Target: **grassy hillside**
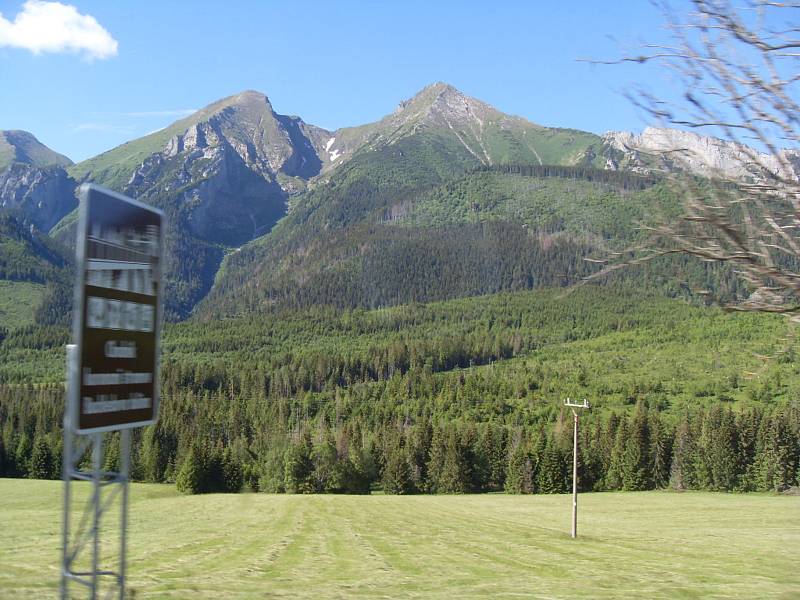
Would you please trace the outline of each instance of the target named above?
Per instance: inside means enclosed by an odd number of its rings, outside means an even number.
[[[800,587],[794,550],[800,543],[800,499],[788,496],[651,493],[582,494],[580,501],[579,539],[569,539],[570,496],[487,496],[369,497],[245,495],[176,496],[170,486],[132,485],[129,542],[129,586],[138,598],[250,598],[263,595],[298,598],[367,598],[390,597],[456,598],[568,597],[572,598],[789,597]],[[0,479],[3,509],[0,513],[0,596],[11,598],[51,596],[57,591],[61,498],[61,483]],[[114,557],[115,532],[108,530],[103,556]]]
[[[70,274],[70,259],[68,251],[58,243],[36,231],[20,216],[7,213],[0,215],[0,282],[3,286],[3,297],[0,301],[0,326],[10,330],[17,326],[34,322],[43,325],[57,324],[67,325],[72,298],[72,280]]]
[[[6,329],[14,329],[20,326],[34,324],[35,310],[41,303],[45,290],[45,286],[36,283],[4,280],[0,279],[0,325]]]
[[[19,162],[36,166],[60,166],[67,167],[73,163],[70,159],[52,150],[40,142],[29,132],[17,130],[0,131],[0,172],[14,162]]]

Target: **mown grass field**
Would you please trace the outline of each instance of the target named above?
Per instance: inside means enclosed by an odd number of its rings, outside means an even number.
[[[580,539],[569,539],[570,496],[278,496],[261,494],[178,496],[171,485],[132,485],[129,554],[130,587],[138,598],[536,598],[798,598],[800,591],[797,551],[800,546],[800,498],[787,496],[657,492],[588,494],[581,496]],[[61,482],[0,479],[0,598],[52,598],[57,590],[60,535]]]

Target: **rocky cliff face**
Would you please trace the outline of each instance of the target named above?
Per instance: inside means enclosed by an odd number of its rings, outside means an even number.
[[[77,206],[77,200],[75,196],[75,183],[61,167],[38,167],[21,163],[14,163],[0,174],[0,209],[17,209],[41,231],[47,232],[67,214]]]
[[[0,131],[0,209],[19,211],[31,223],[41,230],[47,232],[78,204],[74,195],[75,185],[63,168],[72,164],[68,158],[51,150],[41,143],[31,134],[24,131]]]
[[[323,139],[330,136],[328,132],[307,124],[298,118],[276,114],[265,95],[254,92],[244,92],[204,109],[204,117],[171,137],[161,149],[144,160],[133,172],[123,190],[127,194],[158,205],[180,215],[180,223],[188,228],[188,232],[205,240],[230,245],[238,245],[269,230],[285,212],[287,196],[303,188],[305,181],[319,174],[323,165],[318,153]]]
[[[607,168],[616,169],[623,168],[640,171],[663,169],[670,171],[684,170],[703,176],[721,176],[726,178],[743,179],[749,177],[760,178],[762,169],[796,180],[800,174],[800,152],[784,150],[780,157],[759,153],[743,145],[676,129],[648,127],[639,135],[628,132],[608,132],[603,137],[605,143],[618,154],[607,162]]]

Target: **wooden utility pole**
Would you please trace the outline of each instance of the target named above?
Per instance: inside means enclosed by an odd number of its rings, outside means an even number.
[[[588,401],[584,399],[582,404],[574,403],[568,398],[563,404],[571,408],[574,418],[573,460],[573,494],[571,538],[577,538],[577,489],[578,473],[577,469],[578,463],[578,433],[579,419],[578,414],[575,409],[590,409]]]

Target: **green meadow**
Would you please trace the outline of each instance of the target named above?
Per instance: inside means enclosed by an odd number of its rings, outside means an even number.
[[[800,498],[774,495],[689,492],[592,493],[580,496],[579,540],[569,538],[570,495],[341,496],[252,494],[180,496],[168,485],[132,484],[129,541],[129,588],[136,598],[584,598],[797,598],[800,588],[796,549],[800,548]],[[57,591],[62,487],[61,482],[0,479],[0,598],[52,598]],[[110,527],[104,539],[104,555],[113,558],[116,534]],[[90,489],[86,485],[77,492],[84,497]]]

